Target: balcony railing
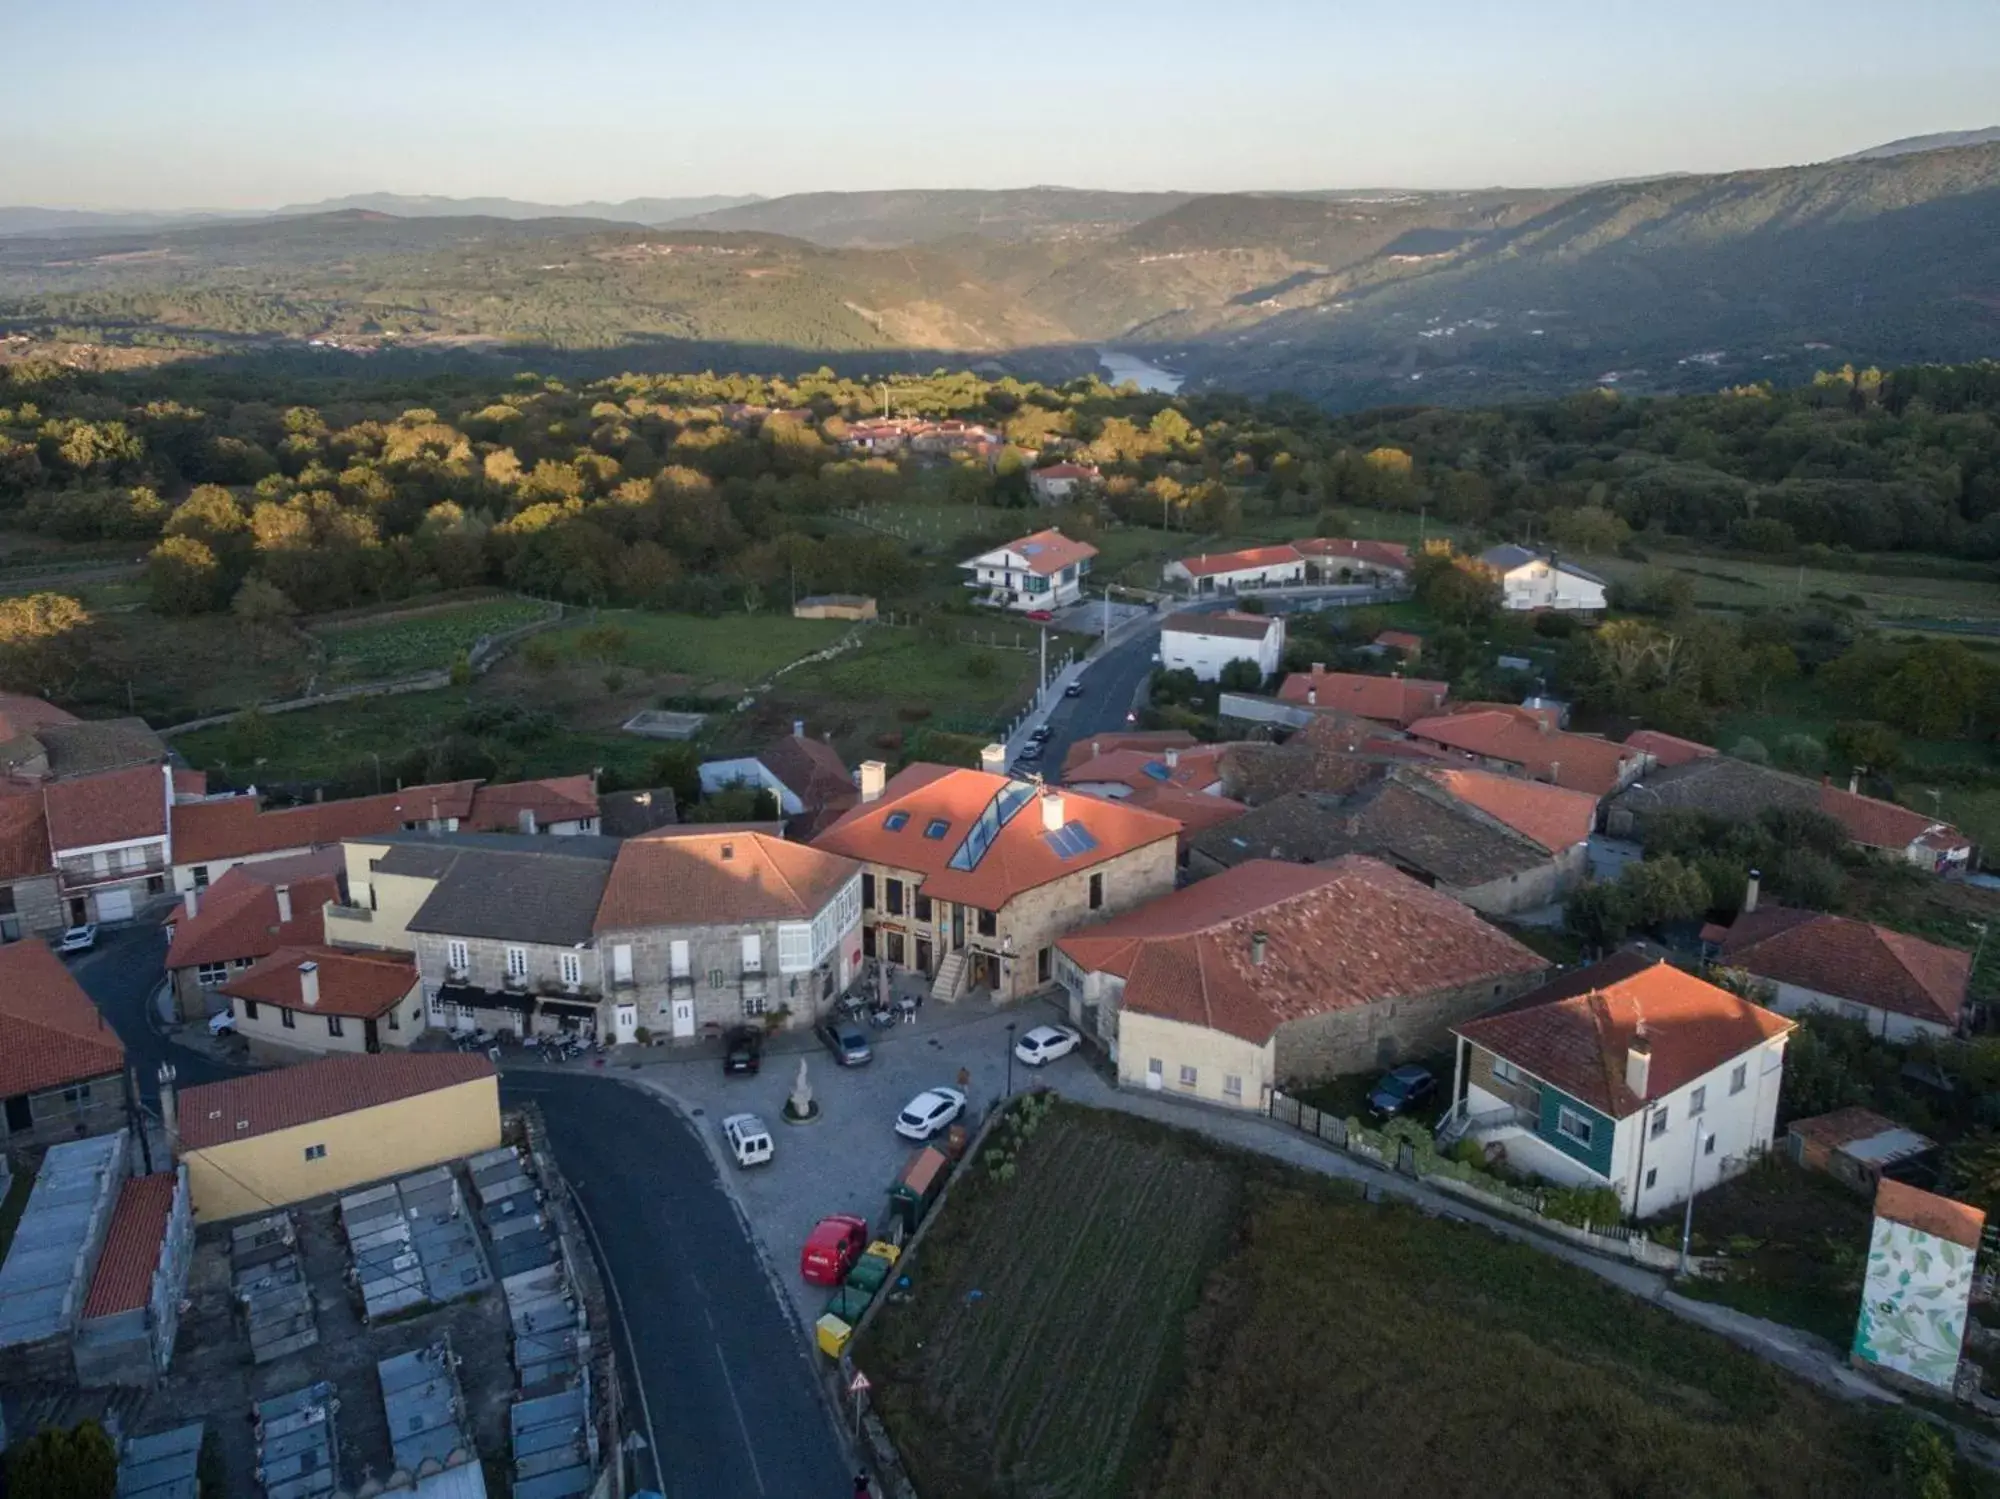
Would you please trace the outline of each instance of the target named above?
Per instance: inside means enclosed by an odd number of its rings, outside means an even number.
[[[91,859],[69,859],[60,861],[58,868],[61,887],[67,891],[120,883],[165,873],[170,867],[163,855],[149,854],[138,864],[119,860],[100,870]]]
[[[325,911],[327,919],[365,924],[372,923],[374,912],[368,908],[336,904],[330,904]]]

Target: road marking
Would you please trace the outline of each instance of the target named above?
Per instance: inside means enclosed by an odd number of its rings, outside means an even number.
[[[754,1445],[724,1357],[720,1348],[716,1346],[715,1351],[746,1448],[759,1493],[767,1493],[755,1454]]]
[[[653,1422],[643,1374],[637,1360],[636,1347],[622,1304],[622,1299],[598,1234],[576,1187],[571,1185],[570,1196],[592,1245],[614,1311],[622,1329],[646,1427],[650,1462],[654,1470],[656,1485],[664,1482],[659,1456],[660,1448]],[[733,1403],[736,1398],[732,1387],[730,1394]],[[737,1413],[740,1424],[743,1418],[739,1408]],[[756,1464],[752,1454],[753,1473]],[[758,1478],[760,1493],[763,1484]]]

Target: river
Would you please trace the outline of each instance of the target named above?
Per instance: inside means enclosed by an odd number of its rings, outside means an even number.
[[[1134,381],[1142,391],[1176,394],[1184,382],[1184,377],[1129,353],[1101,348],[1097,351],[1100,363],[1108,373],[1108,382],[1114,386],[1129,380]]]

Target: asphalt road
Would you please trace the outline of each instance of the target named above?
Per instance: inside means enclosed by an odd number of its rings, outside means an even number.
[[[238,1075],[238,1070],[173,1043],[148,1017],[150,1002],[164,977],[165,942],[159,929],[148,924],[102,930],[96,949],[66,960],[73,973],[125,1046],[129,1066],[137,1070],[140,1095],[149,1112],[157,1113],[159,1064],[173,1061],[180,1086],[194,1086]]]
[[[671,1499],[850,1499],[853,1475],[814,1382],[816,1372],[789,1309],[781,1304],[705,1147],[667,1104],[610,1077],[538,1072],[506,1076],[502,1091],[509,1101],[531,1099],[541,1107],[558,1161],[597,1234],[629,1328],[629,1354],[650,1406],[659,1489]],[[646,1418],[636,1399],[627,1401],[630,1424],[643,1431]]]
[[[1078,697],[1060,699],[1046,720],[1051,732],[1037,766],[1051,781],[1059,777],[1062,762],[1072,744],[1093,734],[1127,730],[1126,718],[1152,669],[1152,657],[1159,648],[1158,620],[1089,665],[1081,677],[1084,692]]]

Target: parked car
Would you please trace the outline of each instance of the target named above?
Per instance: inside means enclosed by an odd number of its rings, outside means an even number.
[[[758,1028],[747,1026],[735,1026],[726,1032],[724,1038],[725,1052],[723,1062],[725,1074],[742,1074],[755,1075],[760,1069],[764,1032]]]
[[[1027,611],[1026,618],[1032,621],[1045,622],[1053,620],[1054,615],[1051,611],[1043,609]]]
[[[853,1215],[831,1215],[821,1220],[811,1232],[802,1248],[800,1266],[802,1277],[810,1283],[829,1286],[839,1285],[861,1255],[867,1242],[867,1226],[865,1220]]]
[[[859,1066],[872,1061],[872,1050],[865,1032],[854,1022],[847,1020],[826,1020],[815,1026],[815,1033],[841,1066]]]
[[[1369,1110],[1375,1117],[1385,1119],[1417,1111],[1434,1098],[1437,1091],[1437,1080],[1425,1067],[1414,1065],[1405,1065],[1392,1070],[1381,1079],[1368,1097]]]
[[[727,1116],[722,1122],[722,1130],[734,1158],[739,1166],[745,1168],[769,1162],[773,1153],[773,1143],[769,1131],[758,1116],[747,1112]]]
[[[1015,1047],[1015,1056],[1028,1066],[1041,1066],[1067,1055],[1077,1047],[1081,1037],[1075,1029],[1062,1026],[1046,1025],[1033,1028],[1020,1038]]]
[[[1084,684],[1081,678],[1071,682],[1064,690],[1064,697],[1069,698],[1074,698],[1082,696],[1084,691]]]
[[[1031,739],[1018,753],[1016,757],[1019,762],[1031,762],[1039,759],[1043,752],[1042,742]]]
[[[940,1086],[927,1090],[913,1098],[899,1114],[895,1127],[897,1133],[906,1138],[921,1141],[927,1140],[953,1122],[962,1114],[967,1096],[957,1088]]]
[[[1052,731],[1047,725],[1043,724],[1032,730],[1029,736],[1030,741],[1038,745],[1044,744],[1051,736]]]
[[[212,1036],[219,1037],[236,1034],[235,1017],[233,1011],[221,1011],[209,1017],[207,1025]]]
[[[94,922],[68,928],[63,934],[58,947],[59,953],[66,954],[87,951],[93,949],[97,943],[98,927]]]

